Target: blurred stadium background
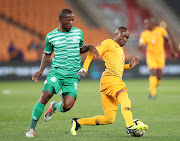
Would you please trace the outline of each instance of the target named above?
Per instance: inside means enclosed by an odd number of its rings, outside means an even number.
[[[133,57],[137,55],[141,57],[141,63],[132,71],[128,71],[124,74],[124,78],[132,78],[147,77],[149,72],[145,63],[145,50],[138,50],[138,42],[140,34],[144,30],[143,22],[144,18],[153,17],[156,19],[157,24],[166,27],[173,41],[174,47],[178,53],[179,52],[180,46],[180,27],[179,29],[180,21],[180,1],[176,0],[145,0],[147,1],[141,0],[65,0],[0,0],[0,30],[1,34],[0,43],[0,80],[31,79],[32,74],[39,69],[40,62],[43,50],[46,34],[59,26],[58,15],[61,9],[67,8],[71,9],[75,14],[75,21],[74,26],[81,28],[84,34],[84,40],[86,44],[92,44],[97,45],[105,39],[112,38],[115,30],[118,26],[126,26],[130,32],[130,38],[125,48],[126,61],[129,61]],[[174,60],[169,52],[167,44],[165,44],[167,59],[166,67],[164,69],[164,77],[180,77],[180,52],[178,59]],[[101,57],[96,63],[92,62],[88,78],[93,79],[99,79],[102,71],[103,71],[104,67]],[[44,79],[50,68],[48,66],[43,75],[42,79]],[[86,54],[82,56],[82,63],[87,55]]]

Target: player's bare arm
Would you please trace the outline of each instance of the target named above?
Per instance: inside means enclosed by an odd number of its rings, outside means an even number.
[[[135,57],[129,62],[129,66],[132,68],[139,63],[140,57],[137,56]]]
[[[99,57],[100,56],[98,51],[97,50],[94,45],[85,45],[80,49],[80,53],[84,53],[88,51],[90,51],[90,53],[94,53],[95,58],[96,56]]]
[[[35,83],[38,83],[39,82],[38,79],[42,74],[44,70],[50,61],[50,58],[51,54],[48,54],[44,53],[41,63],[40,70],[35,73],[32,78],[33,81],[34,79]]]
[[[172,41],[168,35],[167,36],[166,34],[165,39],[167,39],[169,45],[170,51],[173,57],[176,58],[178,57],[178,53],[176,52],[175,51],[173,47],[173,45]]]

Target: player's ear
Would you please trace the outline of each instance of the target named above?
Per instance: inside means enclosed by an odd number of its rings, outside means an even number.
[[[117,31],[114,35],[114,38],[117,38],[119,34]]]

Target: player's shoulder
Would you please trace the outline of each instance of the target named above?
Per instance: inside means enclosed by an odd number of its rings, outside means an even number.
[[[166,31],[166,29],[165,28],[160,26],[156,26],[156,30],[161,31]]]
[[[102,42],[109,44],[107,43],[111,43],[115,42],[115,41],[111,39],[107,39]]]
[[[51,35],[58,33],[58,28],[55,28],[55,29],[49,32],[46,36],[47,38]]]
[[[149,33],[150,31],[146,29],[140,34],[144,35]]]

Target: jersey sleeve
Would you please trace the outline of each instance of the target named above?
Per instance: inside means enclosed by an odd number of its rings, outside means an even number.
[[[161,28],[161,32],[163,37],[168,37],[168,33],[166,29],[165,28]]]
[[[124,70],[131,69],[130,65],[129,64],[125,64],[124,66]]]
[[[146,44],[146,36],[145,32],[142,32],[141,37],[140,35],[139,43],[143,45]]]
[[[81,49],[84,45],[85,44],[83,38],[83,33],[81,29],[80,32],[81,36],[80,34],[80,41],[79,46]]]
[[[100,55],[101,55],[108,50],[108,49],[110,45],[111,41],[112,40],[109,39],[105,40],[97,46],[96,47],[96,48]]]
[[[88,54],[84,62],[83,67],[84,69],[88,71],[89,66],[94,56],[93,52],[92,54]]]
[[[53,48],[49,42],[48,35],[47,35],[45,39],[45,45],[44,52],[47,54],[51,54],[53,52]]]
[[[100,44],[97,46],[96,47],[96,48],[100,55],[101,55],[108,50],[109,44],[110,44],[110,40],[106,40],[104,41]],[[94,57],[94,54],[92,53],[90,54],[88,54],[84,62],[83,67],[85,69],[88,71],[89,66],[91,62]]]

